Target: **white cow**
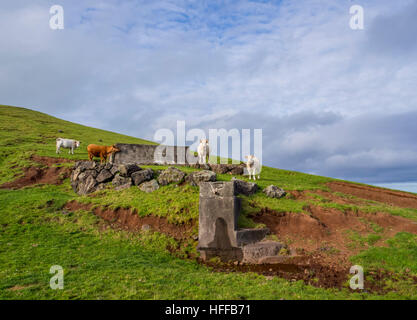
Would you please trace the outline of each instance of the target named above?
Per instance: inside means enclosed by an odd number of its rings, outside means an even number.
[[[206,158],[210,156],[209,142],[208,139],[201,139],[197,150],[198,154],[198,163],[201,164],[206,164]]]
[[[256,179],[255,175],[257,174],[258,176],[258,181],[260,178],[260,163],[258,159],[253,155],[245,156],[246,160],[247,158],[247,165],[246,163],[248,174],[249,174],[249,178],[250,180],[252,175],[255,181]]]
[[[56,141],[56,153],[59,154],[60,152],[60,148],[66,148],[70,149],[69,152],[69,153],[74,154],[74,149],[78,148],[80,146],[80,142],[76,140],[70,139],[57,138]]]

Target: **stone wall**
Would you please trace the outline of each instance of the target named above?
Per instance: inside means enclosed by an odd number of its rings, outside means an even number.
[[[110,161],[115,164],[135,163],[140,165],[163,164],[187,164],[186,155],[189,151],[189,147],[152,145],[138,144],[125,144],[117,143],[116,145],[121,151],[114,154]]]

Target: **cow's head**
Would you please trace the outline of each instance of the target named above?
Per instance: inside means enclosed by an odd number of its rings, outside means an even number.
[[[81,142],[79,141],[75,141],[75,148],[78,148],[80,146]]]
[[[209,140],[207,139],[200,139],[200,143],[204,145],[208,145],[209,144]]]
[[[108,151],[109,153],[113,153],[120,152],[120,148],[119,150],[115,145],[114,145],[110,146],[110,147]]]
[[[245,159],[247,159],[247,163],[250,164],[252,164],[254,162],[255,156],[253,155],[249,155],[245,156]]]

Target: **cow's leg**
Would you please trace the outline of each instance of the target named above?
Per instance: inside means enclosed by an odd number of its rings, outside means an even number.
[[[56,153],[59,154],[60,150],[59,146],[57,146],[56,149]]]

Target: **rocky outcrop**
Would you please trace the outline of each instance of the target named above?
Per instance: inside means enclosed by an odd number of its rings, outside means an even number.
[[[282,189],[274,185],[271,185],[267,187],[262,191],[269,197],[274,198],[281,198],[285,196],[286,194],[285,190]]]
[[[175,167],[169,167],[161,172],[158,178],[158,181],[160,185],[167,185],[171,183],[179,183],[183,181],[185,177],[185,173],[177,168]]]
[[[102,164],[90,161],[77,161],[71,175],[71,185],[74,191],[80,195],[84,195],[113,186],[116,190],[120,190],[128,188],[135,184],[137,185],[153,178],[153,171],[150,169],[143,169],[135,164],[130,164],[114,165],[110,163]]]

